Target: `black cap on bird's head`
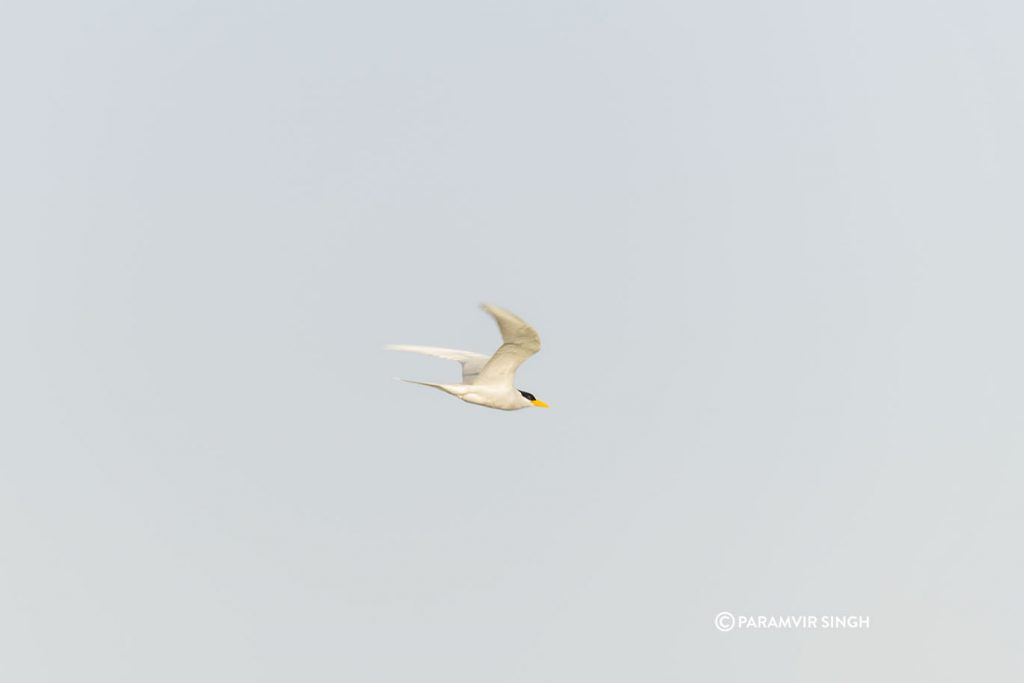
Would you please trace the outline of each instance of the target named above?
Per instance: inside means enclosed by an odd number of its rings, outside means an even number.
[[[550,406],[544,402],[539,400],[532,394],[523,390],[519,390],[520,394],[534,405],[538,407],[548,408]]]

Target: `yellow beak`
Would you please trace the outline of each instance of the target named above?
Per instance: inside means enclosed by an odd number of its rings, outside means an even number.
[[[550,408],[550,406],[546,403],[542,401],[538,400],[532,400],[531,403],[535,406],[543,408]]]

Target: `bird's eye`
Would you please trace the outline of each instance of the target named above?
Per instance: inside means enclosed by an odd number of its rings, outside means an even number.
[[[528,400],[532,401],[536,400],[534,395],[531,394],[531,393],[520,390],[521,395]]]

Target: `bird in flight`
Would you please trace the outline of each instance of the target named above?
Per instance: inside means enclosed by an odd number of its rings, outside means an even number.
[[[513,385],[515,372],[522,363],[541,349],[539,334],[527,323],[513,314],[496,306],[483,304],[481,308],[495,318],[504,342],[490,357],[474,352],[435,347],[407,345],[388,345],[387,350],[414,352],[459,362],[462,366],[462,384],[442,384],[402,380],[408,382],[436,388],[470,403],[501,410],[517,410],[534,406],[548,409],[548,404],[539,400],[531,393],[517,389]]]

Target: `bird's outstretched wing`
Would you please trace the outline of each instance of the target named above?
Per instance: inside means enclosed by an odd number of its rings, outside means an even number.
[[[530,325],[510,312],[492,305],[483,304],[482,308],[495,318],[501,332],[504,343],[491,357],[480,371],[473,384],[488,385],[513,386],[516,369],[527,359],[539,351],[541,347],[539,335]]]
[[[488,361],[489,357],[485,355],[468,351],[435,347],[408,345],[387,345],[386,350],[411,352],[423,354],[439,358],[456,361],[462,364],[463,384],[471,384]]]

